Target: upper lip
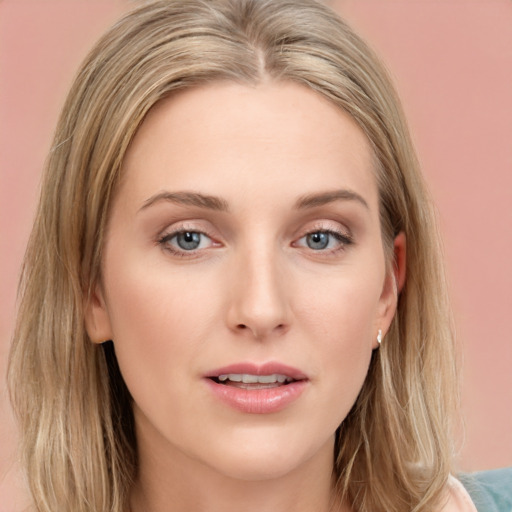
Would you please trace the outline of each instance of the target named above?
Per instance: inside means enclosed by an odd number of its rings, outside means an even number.
[[[251,362],[241,362],[228,365],[211,371],[206,374],[205,377],[210,378],[218,378],[220,375],[233,374],[266,375],[270,375],[274,374],[283,375],[294,380],[305,380],[308,378],[306,374],[294,367],[277,362],[268,362],[259,364]]]

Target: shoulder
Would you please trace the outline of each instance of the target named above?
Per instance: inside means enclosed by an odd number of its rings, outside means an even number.
[[[477,510],[464,486],[454,477],[450,476],[447,483],[446,492],[446,499],[440,512],[477,512]]]

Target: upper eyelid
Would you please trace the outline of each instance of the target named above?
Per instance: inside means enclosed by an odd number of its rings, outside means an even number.
[[[195,220],[191,220],[177,221],[170,224],[166,225],[163,229],[159,230],[159,237],[178,233],[187,231],[200,233],[210,237],[212,236],[213,229],[204,226],[204,222]],[[200,227],[197,222],[201,222],[202,224]]]
[[[300,228],[300,230],[297,230],[296,236],[299,237],[305,236],[308,234],[318,232],[332,232],[341,234],[350,238],[352,238],[352,230],[345,224],[341,222],[334,220],[326,219],[321,220],[316,220],[311,223],[306,223],[305,227]]]
[[[320,233],[325,233],[338,235],[343,236],[347,238],[352,238],[352,235],[347,231],[339,229],[325,228],[321,228],[323,229],[312,229],[304,232],[304,234],[298,238],[302,238],[311,234]]]
[[[187,232],[198,233],[206,236],[211,237],[211,236],[207,231],[202,229],[193,228],[181,227],[183,228],[173,229],[166,229],[162,230],[160,237],[164,237],[175,236],[181,233]]]

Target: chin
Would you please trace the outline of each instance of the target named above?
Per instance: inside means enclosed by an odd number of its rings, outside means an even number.
[[[224,446],[218,446],[220,454],[215,457],[215,470],[231,478],[247,481],[260,481],[278,479],[301,469],[307,463],[315,463],[312,459],[319,458],[323,459],[328,458],[332,464],[334,441],[334,435],[329,437],[324,444],[313,443],[308,439],[296,438],[292,435],[280,436],[269,436],[253,435],[251,439],[236,441],[231,437]]]
[[[301,460],[292,460],[273,454],[268,454],[262,458],[261,453],[259,457],[231,457],[222,461],[214,468],[219,474],[223,474],[230,478],[250,482],[255,482],[280,479],[293,472],[301,465]]]

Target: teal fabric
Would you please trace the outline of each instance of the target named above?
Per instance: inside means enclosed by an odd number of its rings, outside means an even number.
[[[470,495],[478,511],[479,512],[512,512],[512,467],[506,468],[479,472],[470,474],[463,474],[457,476],[462,483]]]

